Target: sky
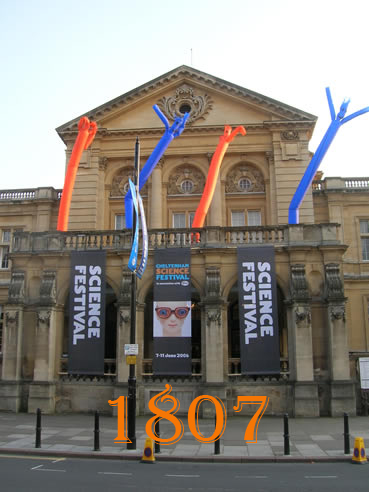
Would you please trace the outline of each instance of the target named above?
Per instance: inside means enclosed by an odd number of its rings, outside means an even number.
[[[331,121],[325,90],[329,85],[337,113],[344,98],[351,98],[347,115],[369,106],[368,24],[369,4],[366,0],[231,0],[187,0],[183,2],[172,0],[0,0],[0,94],[1,100],[0,135],[2,171],[0,189],[34,188],[44,186],[63,187],[65,167],[65,146],[57,134],[55,128],[183,64],[229,81],[317,116],[318,120],[309,149],[315,151]],[[369,112],[342,126],[320,166],[325,176],[369,177],[368,139],[369,135]]]

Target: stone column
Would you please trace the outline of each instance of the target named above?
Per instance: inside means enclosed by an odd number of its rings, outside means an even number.
[[[205,331],[205,339],[202,344],[202,370],[205,377],[206,387],[206,391],[213,396],[219,397],[226,406],[226,391],[224,385],[224,360],[223,327],[222,310],[223,300],[220,296],[220,271],[218,267],[206,266],[206,282],[205,297],[202,303],[203,309],[203,321],[205,321],[205,329],[203,335]],[[203,417],[210,417],[214,415],[214,405],[204,405],[203,412]]]
[[[345,412],[351,415],[356,415],[355,394],[353,382],[350,380],[349,353],[345,312],[345,300],[342,281],[341,281],[339,265],[331,263],[325,265],[325,293],[327,304],[327,319],[329,362],[331,393],[330,410],[332,416],[341,416]]]
[[[21,408],[22,386],[22,351],[23,329],[24,289],[24,272],[14,272],[11,277],[11,281],[9,289],[8,302],[4,309],[3,357],[2,366],[2,381],[0,381],[0,410],[4,410],[18,412]]]
[[[163,159],[161,159],[154,169],[152,173],[151,192],[150,215],[150,222],[149,229],[158,229],[162,227],[162,173]]]
[[[296,416],[301,416],[310,417],[319,416],[319,406],[318,389],[317,385],[314,381],[313,360],[312,330],[311,319],[311,303],[305,273],[305,266],[302,264],[293,264],[291,268],[290,286],[291,292],[291,300],[288,313],[290,373],[291,379],[295,381],[294,412]]]
[[[56,271],[44,271],[41,282],[40,291],[40,301],[37,310],[37,320],[35,342],[35,357],[33,382],[30,386],[28,402],[28,409],[29,413],[35,413],[38,407],[45,413],[55,413],[56,385],[56,380],[58,364],[58,359],[56,351],[57,341],[57,324],[56,301]]]

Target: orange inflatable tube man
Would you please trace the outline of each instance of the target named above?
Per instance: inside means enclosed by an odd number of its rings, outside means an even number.
[[[68,229],[69,212],[76,174],[83,151],[89,147],[95,137],[97,130],[97,126],[95,122],[90,122],[87,117],[82,117],[79,122],[78,127],[79,132],[75,143],[72,152],[68,165],[59,210],[57,229],[59,231],[67,231]]]
[[[221,164],[226,151],[229,145],[238,133],[246,136],[246,129],[242,126],[238,126],[232,133],[232,127],[225,125],[224,134],[220,137],[219,142],[210,164],[208,175],[204,189],[204,191],[194,217],[192,228],[202,228],[213,197]]]

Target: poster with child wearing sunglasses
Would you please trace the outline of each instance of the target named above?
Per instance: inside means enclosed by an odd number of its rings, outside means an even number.
[[[191,337],[191,301],[158,301],[154,303],[154,337]]]

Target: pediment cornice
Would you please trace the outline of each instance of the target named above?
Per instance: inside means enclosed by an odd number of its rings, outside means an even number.
[[[68,132],[76,130],[80,117],[85,116],[94,121],[104,118],[110,113],[114,112],[125,106],[135,102],[151,93],[160,91],[161,88],[168,86],[173,86],[176,82],[181,83],[185,82],[189,83],[193,82],[243,100],[251,105],[272,113],[280,115],[280,117],[295,123],[300,122],[304,123],[315,124],[317,117],[273,99],[214,76],[187,66],[183,65],[132,90],[58,127],[56,130],[62,138],[66,136]]]

